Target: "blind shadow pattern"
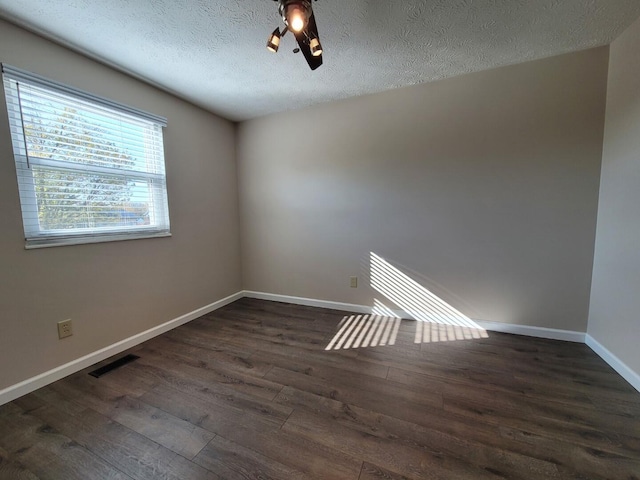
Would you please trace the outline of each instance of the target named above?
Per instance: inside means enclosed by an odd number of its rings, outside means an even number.
[[[370,251],[370,285],[377,292],[398,307],[400,314],[377,298],[374,300],[371,314],[345,316],[340,323],[337,331],[324,350],[337,350],[396,345],[401,326],[406,330],[412,331],[413,342],[417,344],[478,339],[488,337],[487,332],[475,322],[419,283],[375,253]],[[401,316],[412,319],[404,321]]]

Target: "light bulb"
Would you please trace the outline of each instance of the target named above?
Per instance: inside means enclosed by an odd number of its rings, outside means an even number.
[[[313,56],[316,57],[322,55],[323,51],[322,47],[318,39],[319,38],[312,38],[310,42],[310,48]]]
[[[306,16],[304,11],[298,6],[293,6],[289,12],[288,19],[288,23],[291,29],[296,32],[301,32],[305,28],[306,20]]]
[[[270,36],[267,43],[267,49],[272,52],[275,53],[278,51],[280,43],[280,34],[279,29],[276,29]]]

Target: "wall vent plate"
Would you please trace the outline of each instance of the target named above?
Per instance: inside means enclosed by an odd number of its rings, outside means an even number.
[[[98,378],[103,375],[126,364],[140,358],[138,355],[129,354],[105,365],[89,373],[92,377]]]

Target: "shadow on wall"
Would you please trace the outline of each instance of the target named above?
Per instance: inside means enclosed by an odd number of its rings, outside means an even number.
[[[340,323],[338,331],[324,350],[335,350],[394,345],[398,340],[399,332],[403,335],[410,333],[415,344],[488,338],[487,332],[472,320],[378,255],[371,251],[369,261],[370,286],[387,300],[399,308],[398,312],[384,304],[380,299],[374,299],[372,314],[345,316]],[[409,317],[414,320],[403,320],[401,316]]]

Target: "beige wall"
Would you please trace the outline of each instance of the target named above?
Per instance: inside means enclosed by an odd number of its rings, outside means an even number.
[[[606,117],[596,241],[588,333],[640,376],[640,351],[638,347],[640,340],[640,57],[640,20],[636,22],[611,44]]]
[[[18,382],[216,301],[241,289],[234,125],[211,114],[0,20],[0,61],[13,65],[168,118],[165,141],[169,204],[173,237],[25,251],[18,193],[4,97],[0,104],[0,389]],[[67,318],[73,319],[75,334],[66,340],[57,340],[56,322]]]
[[[592,266],[606,91],[608,49],[605,47],[272,116],[241,123],[238,136],[241,229],[244,287],[250,290],[367,305],[378,299],[391,308],[405,307],[401,291],[395,301],[370,289],[368,276],[370,251],[384,258],[395,269],[389,281],[410,296],[415,290],[403,273],[474,319],[582,331],[586,331]],[[361,288],[350,289],[348,276],[359,275]]]

